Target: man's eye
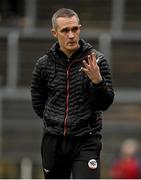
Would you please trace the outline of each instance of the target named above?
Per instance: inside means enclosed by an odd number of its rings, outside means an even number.
[[[65,29],[62,29],[61,32],[67,33],[69,31],[66,27]]]
[[[70,31],[74,32],[78,31],[79,27],[75,27],[71,29],[67,28],[65,28],[60,31],[63,33],[68,33]]]
[[[74,32],[76,32],[78,29],[78,27],[75,27],[71,30]]]

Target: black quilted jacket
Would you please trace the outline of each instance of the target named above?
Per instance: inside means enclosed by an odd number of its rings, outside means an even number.
[[[113,88],[112,87],[111,76],[108,64],[106,60],[102,54],[94,49],[91,45],[87,43],[83,40],[80,40],[80,48],[68,59],[66,55],[61,51],[59,49],[59,44],[55,43],[47,54],[40,58],[37,62],[33,71],[32,77],[31,88],[32,103],[35,111],[43,120],[44,122],[45,131],[52,134],[68,136],[82,136],[91,133],[95,134],[100,133],[102,126],[102,120],[101,111],[105,110],[112,104],[114,96]],[[87,59],[87,55],[91,53],[91,52],[95,52],[97,57],[103,81],[98,84],[93,84],[87,76],[83,73],[78,70],[83,66],[82,61]]]

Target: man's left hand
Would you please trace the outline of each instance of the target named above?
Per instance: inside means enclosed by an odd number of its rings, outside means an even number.
[[[96,59],[96,54],[94,53],[90,54],[92,55],[88,55],[88,62],[85,61],[87,60],[83,60],[84,67],[81,67],[81,69],[89,78],[93,83],[97,84],[101,82],[102,80],[102,78],[99,67],[97,64]]]

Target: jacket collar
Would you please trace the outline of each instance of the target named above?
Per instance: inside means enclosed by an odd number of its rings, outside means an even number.
[[[74,59],[79,59],[83,57],[85,53],[86,53],[92,49],[92,46],[88,43],[87,43],[82,39],[79,40],[80,48],[75,52],[74,53],[69,59],[71,61],[76,60]],[[60,49],[59,43],[57,42],[55,43],[54,43],[49,52],[50,53],[53,55],[55,61],[56,59],[58,62],[58,58],[60,61],[60,59],[66,63],[68,59],[68,58]]]

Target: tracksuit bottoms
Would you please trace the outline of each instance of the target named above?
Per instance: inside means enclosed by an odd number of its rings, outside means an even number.
[[[100,160],[101,142],[101,138],[97,135],[89,135],[81,137],[61,137],[49,134],[45,134],[43,137],[41,147],[42,163],[44,175],[45,179],[70,179],[70,177],[74,179],[100,179]]]

